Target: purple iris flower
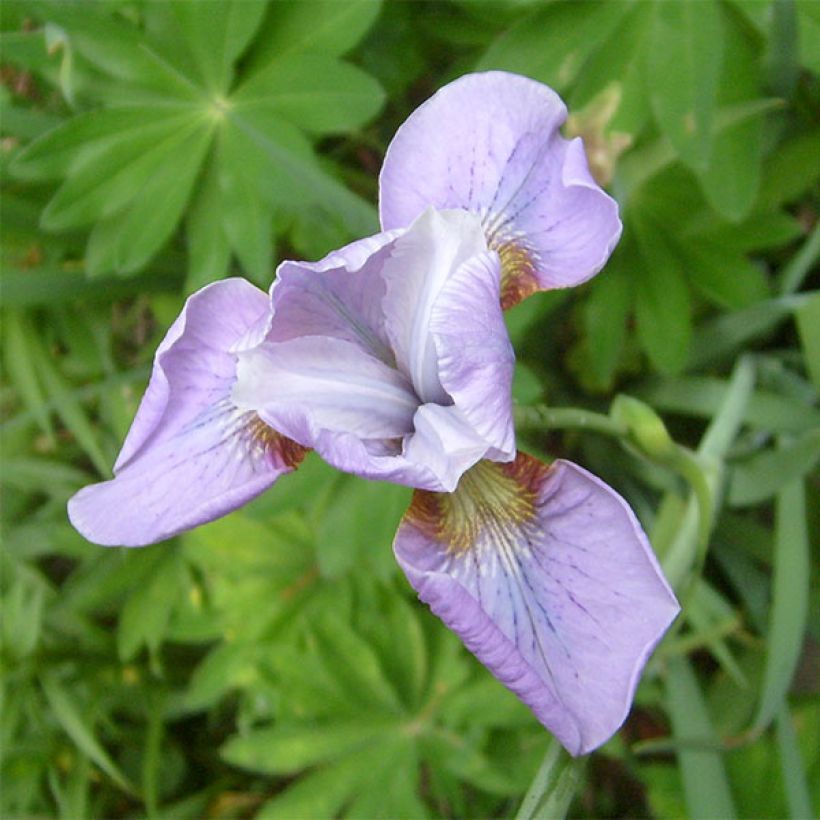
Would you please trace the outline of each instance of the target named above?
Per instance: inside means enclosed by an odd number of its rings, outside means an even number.
[[[396,558],[418,594],[496,676],[523,700],[573,755],[586,753],[607,740],[625,720],[645,660],[679,610],[637,519],[620,495],[570,461],[544,463],[516,451],[510,398],[514,359],[502,311],[535,290],[579,284],[601,269],[621,233],[616,204],[590,179],[580,141],[566,142],[557,132],[567,112],[554,92],[524,77],[493,72],[467,76],[442,89],[407,120],[391,143],[379,183],[383,233],[348,245],[316,263],[284,262],[269,297],[241,279],[214,283],[191,297],[157,352],[152,377],[115,468],[115,479],[82,489],[69,503],[70,520],[88,539],[104,545],[144,546],[223,515],[252,498],[298,465],[308,448],[345,472],[409,485],[417,490],[393,542]]]

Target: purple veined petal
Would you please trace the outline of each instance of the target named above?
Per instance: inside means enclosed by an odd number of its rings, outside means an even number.
[[[380,176],[380,215],[384,230],[406,227],[428,207],[443,209],[462,208],[480,214],[490,248],[498,252],[502,261],[502,303],[506,309],[537,290],[578,285],[595,275],[603,266],[620,238],[621,226],[616,203],[590,178],[581,140],[567,141],[558,132],[566,117],[566,107],[550,88],[523,76],[497,71],[467,75],[447,85],[412,113],[397,132],[388,149]]]
[[[278,268],[276,281],[271,290],[274,318],[267,331],[268,341],[280,342],[303,336],[328,336],[356,344],[389,365],[395,363],[386,332],[382,304],[385,288],[381,273],[385,259],[391,254],[394,241],[401,231],[392,231],[359,240],[331,253],[317,263],[285,261]]]
[[[124,467],[140,449],[149,437],[171,432],[174,428],[193,418],[208,401],[208,396],[214,389],[214,381],[232,380],[235,369],[233,356],[225,355],[253,326],[267,319],[270,312],[267,294],[243,279],[233,278],[211,284],[192,295],[158,347],[154,357],[154,365],[149,383],[114,467],[115,472]],[[193,397],[190,401],[170,401],[172,391]],[[166,415],[165,422],[159,430],[159,420]]]
[[[282,342],[266,342],[238,356],[237,377],[231,400],[241,408],[258,413],[268,424],[307,447],[313,447],[320,430],[350,433],[364,439],[396,439],[412,431],[412,420],[419,403],[409,382],[399,371],[385,364],[354,343],[324,336],[306,336]]]
[[[521,453],[512,464],[482,462],[463,476],[455,494],[417,492],[396,536],[393,551],[417,593],[501,682],[520,697],[573,755],[585,754],[605,742],[621,725],[629,711],[637,683],[646,660],[680,609],[663,576],[647,539],[627,503],[604,483],[571,462],[558,461],[549,466]]]
[[[274,431],[254,414],[237,409],[229,399],[235,377],[235,356],[227,351],[270,309],[266,294],[240,279],[217,282],[192,295],[156,353],[151,380],[114,470],[115,478],[81,489],[68,503],[70,522],[90,541],[107,546],[144,546],[221,516],[252,499],[284,473],[292,471],[302,459],[305,449]]]
[[[499,299],[500,279],[500,262],[496,252],[483,252],[463,263],[442,288],[432,312],[430,327],[435,343],[439,377],[442,385],[472,430],[492,447],[482,456],[494,461],[512,461],[516,454],[512,407],[512,385],[515,357],[504,321]]]
[[[434,309],[442,290],[461,265],[478,254],[486,253],[487,247],[479,219],[475,215],[462,211],[437,212],[431,209],[425,211],[393,244],[391,254],[383,266],[382,273],[386,288],[383,304],[386,328],[399,367],[408,374],[422,403],[449,404],[450,400],[442,386],[439,376],[438,355],[431,329]]]

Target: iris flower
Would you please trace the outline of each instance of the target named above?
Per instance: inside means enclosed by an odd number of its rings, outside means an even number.
[[[165,539],[224,514],[253,498],[299,464],[308,448],[342,471],[411,486],[416,492],[394,540],[395,556],[417,594],[574,755],[586,753],[605,742],[624,721],[645,661],[679,610],[634,512],[616,492],[579,466],[560,459],[549,465],[516,450],[511,394],[514,358],[502,311],[538,290],[579,284],[600,271],[621,234],[616,205],[589,176],[582,143],[559,136],[567,109],[550,88],[520,76],[494,72],[465,76],[439,91],[404,122],[388,149],[380,180],[381,233],[343,247],[316,263],[283,262],[269,296],[240,278],[217,282],[192,295],[157,351],[150,382],[109,481],[83,488],[68,504],[72,522],[88,539],[103,545],[139,546]]]

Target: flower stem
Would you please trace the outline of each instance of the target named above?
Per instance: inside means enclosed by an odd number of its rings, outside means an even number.
[[[622,437],[626,435],[627,431],[625,427],[613,420],[610,416],[578,408],[554,408],[543,405],[534,405],[530,406],[516,406],[514,410],[516,428],[549,430],[554,429],[585,429],[616,437]]]
[[[528,790],[516,815],[515,820],[552,820],[565,817],[578,786],[585,758],[578,759],[570,757],[557,740],[552,738],[543,761]]]

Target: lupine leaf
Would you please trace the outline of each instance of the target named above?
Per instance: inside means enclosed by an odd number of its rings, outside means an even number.
[[[82,713],[78,705],[55,674],[48,672],[41,677],[41,684],[51,709],[65,731],[77,746],[82,751],[122,789],[132,794],[135,790],[95,736],[93,728]]]
[[[640,251],[641,265],[633,270],[635,281],[636,316],[638,325],[638,334],[643,348],[652,362],[661,372],[673,374],[681,370],[687,359],[692,328],[691,323],[691,308],[689,291],[684,280],[679,257],[673,251],[658,226],[643,216],[635,215],[633,223]]]
[[[699,166],[700,182],[710,204],[722,215],[736,222],[746,216],[753,205],[759,184],[762,142],[762,120],[759,115],[745,117],[719,130],[715,135],[708,164]],[[721,106],[735,106],[745,103],[754,104],[759,93],[760,71],[752,40],[734,18],[720,7],[724,19],[725,49],[718,101]],[[693,11],[699,26],[709,29],[707,21],[701,19],[701,3],[696,8],[688,4],[663,4],[685,6]]]
[[[723,52],[722,23],[719,6],[712,0],[704,0],[698,4],[655,2],[647,69],[652,79],[649,89],[649,97],[659,125],[686,164],[695,169],[707,168],[711,155],[717,92]]]
[[[630,8],[631,2],[600,2],[596,0],[583,0],[574,4],[557,3],[538,8],[512,26],[490,46],[478,63],[478,70],[500,69],[522,73],[548,84],[560,92],[566,89],[576,77],[593,49],[606,38]]]
[[[284,60],[274,60],[265,68],[250,77],[231,97],[232,104],[244,111],[249,108],[262,108],[271,114],[298,125],[308,131],[319,134],[345,131],[360,125],[375,115],[383,104],[384,93],[378,83],[362,70],[334,59],[316,54],[292,55]]]

